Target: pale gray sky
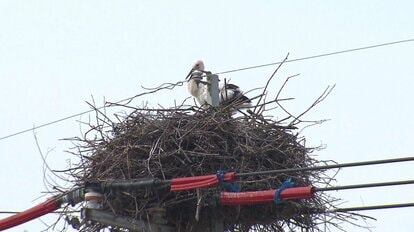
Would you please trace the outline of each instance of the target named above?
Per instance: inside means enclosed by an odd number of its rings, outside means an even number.
[[[414,38],[414,5],[412,1],[292,1],[287,2],[269,1],[38,1],[1,0],[0,5],[0,73],[2,106],[0,137],[25,129],[87,110],[86,101],[91,101],[91,94],[100,104],[104,97],[111,102],[133,96],[141,91],[140,86],[156,86],[162,83],[182,80],[194,59],[203,59],[208,70],[220,71],[282,60],[289,51],[290,59],[398,40]],[[286,64],[281,70],[271,88],[276,92],[287,75],[301,73],[287,87],[285,96],[297,98],[286,106],[293,112],[300,112],[310,104],[327,85],[337,84],[336,88],[326,101],[306,116],[310,119],[332,118],[332,120],[320,126],[309,128],[304,133],[310,145],[327,144],[327,149],[315,153],[316,158],[346,162],[390,158],[413,155],[412,140],[414,111],[412,106],[414,79],[414,42],[363,51]],[[30,132],[0,141],[2,150],[0,176],[0,210],[23,210],[45,200],[47,196],[37,199],[45,189],[43,182],[42,160],[36,147],[33,133]],[[50,150],[48,161],[50,166],[57,169],[66,167],[70,156],[64,152],[72,145],[59,139],[81,135],[78,120],[88,120],[86,115],[40,129],[36,131],[43,152]],[[339,172],[337,185],[408,179],[412,178],[413,163],[407,163],[363,168],[351,168]],[[413,202],[414,187],[407,186],[331,193],[345,200],[343,207],[390,203]],[[414,225],[413,216],[414,208],[365,212],[379,220],[370,222],[373,231],[409,231]],[[275,67],[270,67],[222,75],[245,89],[263,86]],[[188,96],[185,86],[139,100],[171,107],[175,100],[181,101]],[[45,227],[40,220],[34,220],[9,231],[39,231]],[[49,223],[56,217],[46,216],[41,219]],[[347,225],[348,231],[365,231]]]

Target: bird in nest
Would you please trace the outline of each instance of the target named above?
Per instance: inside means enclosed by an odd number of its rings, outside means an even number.
[[[212,74],[209,71],[205,71],[205,67],[203,61],[197,59],[193,64],[191,69],[188,74],[186,78],[188,81],[188,90],[191,95],[195,97],[197,101],[203,108],[207,108],[211,102],[209,93],[208,92],[208,86],[211,83],[207,81],[203,81],[203,77]],[[233,84],[225,83],[220,82],[219,89],[219,105],[231,105],[237,108],[246,108],[251,106],[251,100],[243,94],[239,87]]]

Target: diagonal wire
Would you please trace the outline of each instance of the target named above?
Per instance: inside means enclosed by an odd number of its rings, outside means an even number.
[[[269,66],[278,65],[282,63],[287,63],[300,61],[330,56],[358,51],[370,49],[398,44],[412,42],[414,42],[414,39],[405,39],[407,40],[402,40],[385,43],[350,49],[327,53],[294,59],[289,60],[270,63],[258,65],[235,69],[219,72],[214,74],[223,74],[242,71],[252,69],[260,68]],[[86,111],[75,114],[65,117],[36,126],[0,137],[0,140],[2,140],[19,135],[25,133],[44,127],[64,121],[73,118],[95,111],[95,109],[91,109],[91,110]],[[128,98],[115,102],[118,103],[128,101],[132,99],[137,96],[132,97]],[[181,81],[172,85],[181,85],[185,82]],[[101,106],[96,109],[102,109],[106,106]]]
[[[278,65],[282,63],[287,63],[300,61],[318,58],[329,56],[358,51],[370,49],[387,46],[404,43],[413,42],[414,42],[414,39],[408,39],[404,40],[396,41],[391,42],[373,45],[361,47],[350,49],[333,52],[316,55],[310,56],[294,59],[289,60],[270,63],[252,66],[241,68],[215,73],[216,74],[223,74],[241,71],[252,69],[260,68],[269,66]]]
[[[90,113],[95,111],[96,110],[100,110],[108,106],[104,105],[103,106],[92,109],[79,113],[75,114],[65,117],[36,126],[35,126],[31,128],[20,131],[1,137],[0,136],[0,140],[2,140],[22,134],[28,132],[44,127],[64,121],[73,118],[81,116],[81,115]],[[158,88],[150,91],[141,93],[136,95],[132,97],[126,98],[110,104],[114,105],[119,104],[123,102],[128,102],[137,97],[145,95],[152,93],[157,92],[160,90],[166,89],[170,89],[175,86],[179,86],[183,84],[185,82],[179,81],[181,82],[173,83],[168,83],[164,85],[164,84]]]

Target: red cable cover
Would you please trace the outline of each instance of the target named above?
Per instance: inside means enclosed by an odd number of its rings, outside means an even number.
[[[179,191],[188,190],[192,189],[209,187],[218,185],[218,181],[216,173],[211,175],[199,176],[189,177],[177,178],[173,178],[171,181],[171,191]],[[227,182],[231,182],[236,180],[235,172],[229,172],[224,174],[223,175],[223,180]]]
[[[220,204],[225,205],[237,205],[256,204],[261,203],[270,202],[274,200],[274,195],[276,190],[265,190],[263,191],[239,192],[221,192],[219,198]],[[308,186],[304,187],[294,187],[285,189],[280,192],[280,198],[283,200],[289,200],[306,199],[314,197],[314,186]]]
[[[29,221],[33,219],[37,218],[48,213],[52,212],[60,207],[57,202],[55,198],[51,198],[36,206],[24,211],[8,217],[6,218],[0,219],[0,231],[11,228]]]

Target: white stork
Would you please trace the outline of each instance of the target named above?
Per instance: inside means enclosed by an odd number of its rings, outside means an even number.
[[[208,82],[202,80],[205,73],[210,73],[205,71],[204,63],[200,59],[194,62],[192,67],[186,78],[188,81],[188,90],[192,96],[194,96],[199,104],[203,107],[206,107],[208,103],[207,100],[209,98],[208,87]],[[220,95],[219,101],[221,105],[227,105],[232,104],[237,105],[237,108],[242,108],[249,107],[251,102],[249,98],[242,93],[237,85],[225,83],[220,83],[219,87]]]

